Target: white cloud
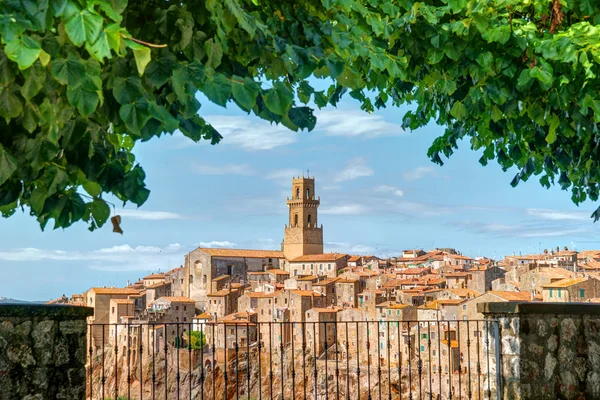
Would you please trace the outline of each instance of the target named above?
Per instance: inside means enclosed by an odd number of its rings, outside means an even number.
[[[359,244],[354,244],[343,242],[325,242],[325,251],[328,252],[338,252],[338,253],[363,255],[372,254],[375,252],[375,248],[371,246]]]
[[[368,212],[368,208],[360,204],[348,204],[346,205],[338,205],[322,209],[321,212],[322,214],[331,215],[357,215],[364,214]]]
[[[279,169],[281,170],[276,170],[271,172],[267,174],[265,178],[268,179],[277,180],[281,179],[290,180],[293,178],[291,177],[296,177],[302,175],[302,171],[298,169]]]
[[[590,219],[591,212],[582,212],[580,211],[570,212],[548,209],[527,209],[526,211],[528,215],[540,218],[549,220],[562,221],[568,220],[579,221],[589,221]]]
[[[292,131],[282,125],[272,124],[255,116],[251,117],[219,115],[209,115],[204,118],[218,131],[223,135],[222,144],[235,146],[249,151],[270,150],[274,148],[291,144],[296,142],[298,133]]]
[[[206,247],[210,248],[219,247],[228,248],[237,246],[237,244],[232,242],[226,241],[212,241],[208,242],[199,242],[198,246],[202,247]]]
[[[159,211],[154,211],[135,209],[121,209],[114,212],[120,216],[134,219],[149,220],[160,220],[181,219],[185,217],[181,215],[176,213],[171,212]]]
[[[89,269],[112,271],[155,271],[159,269],[164,271],[179,265],[183,259],[183,252],[178,242],[164,247],[154,246],[133,246],[126,244],[86,251],[75,251],[53,250],[34,248],[19,248],[0,252],[0,260],[16,262],[47,261],[73,261],[79,264],[87,263]]]
[[[195,163],[191,166],[195,172],[202,175],[252,175],[253,173],[252,167],[248,165],[244,164],[232,164],[214,165]]]
[[[340,182],[357,179],[358,178],[367,176],[371,176],[375,173],[370,167],[366,165],[366,161],[362,158],[358,158],[351,161],[333,180],[337,182]]]
[[[400,189],[394,186],[385,185],[381,185],[376,188],[375,189],[376,192],[381,193],[387,193],[392,194],[398,197],[402,197],[405,193]]]
[[[326,109],[316,112],[317,120],[316,130],[320,131],[324,131],[326,135],[333,136],[372,138],[383,136],[398,135],[406,133],[399,124],[396,124],[385,121],[381,115],[370,114],[360,111],[356,111],[333,109]]]
[[[414,181],[422,179],[427,176],[437,176],[437,171],[433,168],[435,167],[427,166],[425,167],[418,167],[412,170],[407,171],[403,172],[403,176],[405,180],[410,181]]]

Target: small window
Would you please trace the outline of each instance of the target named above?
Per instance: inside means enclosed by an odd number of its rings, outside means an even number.
[[[420,346],[420,351],[423,352],[425,351],[425,346],[423,345]]]
[[[186,311],[187,311],[187,306],[184,305],[183,310]]]
[[[553,289],[549,289],[549,298],[553,298]]]
[[[176,311],[180,310],[179,309],[179,306],[176,306]]]
[[[190,283],[193,283],[193,275],[190,275],[189,277]]]
[[[465,303],[462,307],[463,310],[466,310],[466,305]]]
[[[580,298],[584,298],[585,296],[585,289],[580,289],[579,292],[579,296]]]
[[[114,315],[115,311],[115,307],[112,307],[112,312]]]
[[[561,299],[561,291],[563,290],[559,289],[557,291],[559,299],[560,297]]]
[[[187,320],[187,318],[185,317],[183,317],[183,322],[186,322]]]

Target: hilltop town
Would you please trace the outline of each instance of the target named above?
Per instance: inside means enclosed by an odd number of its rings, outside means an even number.
[[[479,321],[484,317],[477,310],[478,303],[515,301],[528,302],[600,302],[600,251],[575,251],[568,248],[545,250],[540,254],[507,256],[500,260],[469,257],[454,249],[440,248],[431,250],[411,249],[394,258],[323,252],[323,227],[318,220],[319,197],[315,197],[315,179],[308,177],[292,178],[291,196],[287,198],[289,216],[280,250],[252,250],[213,248],[197,248],[186,255],[182,266],[163,273],[154,273],[124,287],[92,287],[84,293],[58,299],[51,302],[83,305],[95,308],[90,324],[107,324],[91,333],[96,347],[128,334],[147,336],[109,325],[151,323],[153,334],[172,344],[184,339],[188,331],[200,331],[209,337],[217,349],[260,342],[265,350],[273,347],[270,338],[277,336],[277,346],[299,339],[294,329],[279,327],[280,331],[266,332],[261,322],[284,322],[297,323],[349,321],[369,321],[387,324],[387,334],[378,335],[383,344],[394,338],[390,330],[400,326],[410,345],[411,331],[417,327],[431,328],[432,321]],[[318,334],[319,352],[329,343],[337,342],[327,328]],[[445,339],[453,342],[460,328],[448,323]],[[474,323],[463,334],[480,338],[482,329]],[[222,329],[229,324],[237,326],[236,335],[224,335]],[[224,323],[209,331],[207,323]],[[381,357],[385,357],[384,345]]]

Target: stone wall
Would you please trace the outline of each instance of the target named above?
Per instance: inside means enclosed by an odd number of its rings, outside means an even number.
[[[488,318],[499,319],[502,361],[503,398],[523,400],[536,399],[564,399],[568,400],[591,399],[600,399],[600,306],[594,304],[578,303],[522,303],[507,302],[479,304],[479,310]]]
[[[87,341],[86,340],[86,318],[94,313],[92,308],[61,305],[46,306],[42,305],[15,305],[1,304],[0,309],[0,399],[5,400],[21,399],[26,400],[85,399],[86,375],[85,370]]]

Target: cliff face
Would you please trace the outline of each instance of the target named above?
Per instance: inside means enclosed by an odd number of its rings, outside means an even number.
[[[92,362],[88,364],[88,399],[112,399],[120,397],[127,399],[153,398],[168,399],[189,398],[198,399],[223,399],[225,391],[227,399],[246,398],[256,399],[261,398],[305,398],[315,398],[315,387],[317,398],[347,398],[348,394],[352,398],[367,398],[370,390],[372,396],[377,396],[381,387],[383,397],[387,398],[389,387],[392,397],[398,397],[398,369],[389,371],[371,366],[369,376],[366,365],[361,365],[360,380],[357,375],[356,364],[346,364],[345,360],[338,361],[337,374],[335,361],[317,360],[315,377],[315,359],[308,354],[303,360],[301,352],[292,356],[291,352],[267,354],[263,353],[259,359],[257,349],[251,350],[250,354],[240,351],[236,360],[235,356],[227,362],[227,375],[225,380],[223,361],[212,368],[212,357],[205,354],[202,361],[200,351],[171,349],[167,354],[166,363],[164,353],[145,355],[140,359],[118,353],[116,359],[113,348],[105,348],[104,360],[101,353],[94,354]],[[402,391],[408,393],[408,388],[405,384]]]

